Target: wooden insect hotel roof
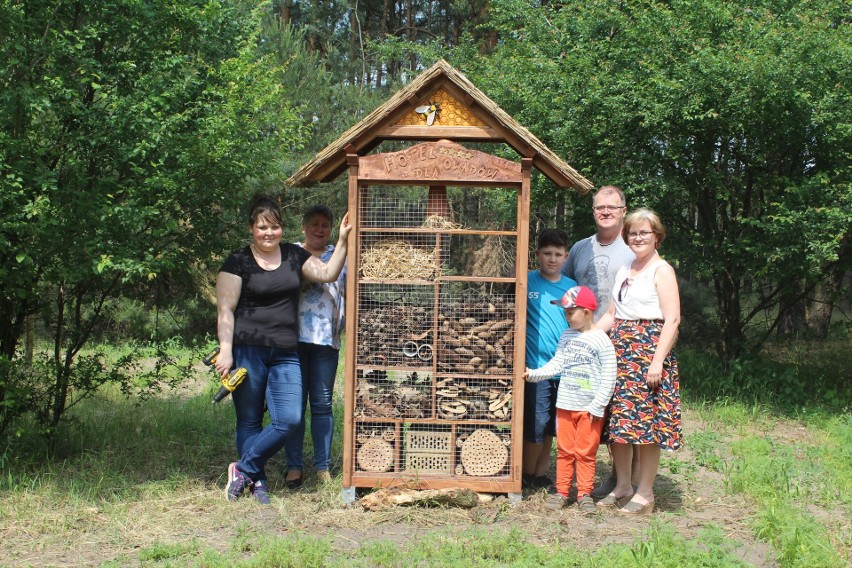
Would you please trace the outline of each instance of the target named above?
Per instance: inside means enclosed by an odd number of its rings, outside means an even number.
[[[360,122],[353,126],[304,165],[287,180],[288,185],[296,187],[331,181],[347,169],[346,154],[365,155],[384,140],[442,140],[500,143],[508,144],[523,158],[532,159],[532,165],[560,188],[573,188],[583,194],[593,188],[593,184],[561,159],[528,130],[504,111],[463,75],[444,60],[439,60]],[[441,110],[428,126],[426,117],[414,109],[437,102]]]

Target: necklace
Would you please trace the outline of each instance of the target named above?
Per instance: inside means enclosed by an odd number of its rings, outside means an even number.
[[[602,243],[599,237],[596,233],[595,238],[595,242],[601,247],[605,247],[609,246],[613,243],[614,243],[617,237],[611,240],[610,242],[606,243]]]

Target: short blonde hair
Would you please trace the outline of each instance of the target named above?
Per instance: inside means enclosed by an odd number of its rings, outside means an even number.
[[[633,225],[639,224],[644,221],[648,221],[658,240],[658,244],[662,243],[666,236],[666,229],[657,213],[649,208],[640,208],[628,214],[625,219],[622,230],[622,236],[625,242],[628,242],[628,233]]]

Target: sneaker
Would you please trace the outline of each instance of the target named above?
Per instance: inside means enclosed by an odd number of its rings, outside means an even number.
[[[267,490],[267,486],[266,481],[260,480],[255,482],[250,487],[250,491],[259,504],[264,505],[270,504],[270,498],[269,494]]]
[[[568,497],[558,493],[554,493],[548,495],[545,500],[545,506],[551,509],[555,510],[559,510],[566,506],[568,502]]]
[[[246,487],[252,484],[251,479],[237,469],[237,462],[232,462],[228,468],[228,482],[225,489],[226,497],[229,501],[234,501],[241,497]]]
[[[578,502],[578,506],[581,512],[585,514],[592,514],[597,512],[597,508],[593,499],[589,494],[585,494],[579,498]]]

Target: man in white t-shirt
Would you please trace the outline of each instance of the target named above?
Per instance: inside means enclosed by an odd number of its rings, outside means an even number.
[[[621,266],[634,261],[634,255],[622,238],[622,228],[627,209],[625,196],[622,190],[616,186],[604,185],[593,196],[593,213],[596,226],[596,234],[576,242],[569,251],[568,257],[562,267],[561,272],[581,285],[590,288],[596,297],[598,305],[594,317],[595,322],[607,311],[612,295],[612,288],[615,276]],[[592,492],[593,498],[607,495],[615,485],[614,470],[611,478],[603,483]],[[638,471],[638,464],[634,463],[634,471]]]

